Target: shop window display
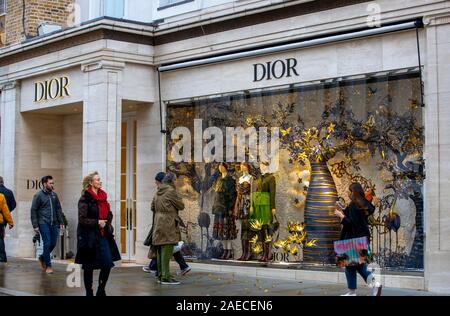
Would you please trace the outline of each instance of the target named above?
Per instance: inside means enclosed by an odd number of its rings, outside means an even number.
[[[167,170],[177,173],[180,191],[186,204],[185,220],[188,224],[185,232],[186,245],[183,251],[186,255],[201,259],[251,261],[326,266],[334,263],[333,241],[339,239],[340,223],[334,212],[335,202],[341,200],[348,202],[347,194],[349,185],[354,182],[362,183],[368,200],[377,199],[375,214],[369,218],[371,230],[371,248],[376,262],[384,268],[400,270],[423,270],[423,230],[424,130],[422,119],[420,79],[417,72],[393,75],[386,74],[357,79],[345,80],[339,79],[323,82],[197,98],[187,101],[167,102]],[[279,162],[276,169],[268,170],[267,162],[261,159],[251,161],[247,147],[245,161],[225,161],[225,165],[215,161],[174,162],[172,149],[180,140],[171,138],[171,132],[178,127],[185,127],[194,134],[194,120],[201,120],[203,129],[216,126],[225,133],[227,127],[279,128],[279,151],[276,158]],[[217,202],[226,201],[226,207]],[[194,150],[194,143],[189,150]]]

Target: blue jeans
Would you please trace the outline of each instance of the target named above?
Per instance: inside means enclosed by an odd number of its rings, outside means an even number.
[[[182,254],[181,255],[181,251],[179,251],[175,253],[174,252],[173,256],[176,262],[179,264],[180,270],[183,270],[189,267],[186,262]],[[153,271],[157,271],[157,259],[155,258],[153,258],[150,263],[149,265],[149,269]]]
[[[41,257],[47,267],[51,267],[51,260],[50,255],[57,243],[57,239],[59,234],[59,230],[58,225],[56,225],[40,224],[39,227],[40,233],[42,237],[43,245],[43,252],[42,257]]]
[[[366,263],[361,265],[355,266],[349,266],[345,268],[345,272],[346,278],[347,279],[348,289],[352,290],[356,290],[357,288],[357,272],[361,275],[366,282],[371,273],[367,271],[367,267]]]

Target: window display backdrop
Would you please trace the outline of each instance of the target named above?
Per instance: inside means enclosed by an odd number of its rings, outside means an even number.
[[[321,265],[332,264],[334,257],[332,242],[339,239],[340,224],[333,212],[337,199],[349,204],[348,187],[353,182],[362,183],[368,199],[377,201],[375,214],[369,217],[372,238],[371,245],[375,261],[382,267],[396,270],[423,269],[423,192],[424,166],[423,153],[424,141],[419,74],[413,73],[394,76],[383,75],[354,80],[331,80],[326,83],[276,88],[192,99],[185,101],[167,103],[167,169],[178,174],[178,189],[186,203],[186,209],[180,213],[186,224],[183,235],[185,240],[184,254],[201,259],[221,258],[248,261],[265,259],[270,261]],[[217,208],[217,201],[220,197],[223,170],[217,162],[173,162],[171,151],[177,140],[170,140],[173,128],[185,126],[194,134],[194,119],[202,119],[203,129],[214,126],[223,130],[227,127],[280,127],[279,168],[267,173],[261,161],[242,166],[241,162],[229,162],[227,176],[236,182],[231,188],[236,191],[233,202],[235,212],[231,218],[219,220],[212,210]],[[247,167],[248,177],[253,179],[252,191],[257,191],[261,183],[275,180],[274,206],[276,218],[269,213],[269,222],[243,214],[244,204],[251,203],[253,213],[258,206],[246,198],[244,180]],[[234,240],[219,239],[217,232],[225,227],[238,230],[227,235]],[[268,206],[272,195],[268,195]]]

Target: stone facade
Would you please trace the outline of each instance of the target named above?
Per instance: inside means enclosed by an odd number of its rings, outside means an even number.
[[[5,179],[6,184],[16,192],[19,207],[13,214],[16,226],[7,237],[7,250],[10,255],[25,257],[33,256],[29,211],[33,191],[27,188],[27,182],[49,172],[56,176],[56,186],[71,225],[70,230],[74,241],[77,216],[76,202],[79,195],[79,185],[83,175],[95,169],[101,173],[105,187],[108,192],[115,218],[116,238],[120,243],[123,223],[120,212],[120,148],[122,112],[134,113],[137,123],[137,232],[135,261],[142,263],[147,262],[147,248],[141,245],[151,224],[150,201],[155,191],[152,176],[165,167],[165,135],[161,134],[157,66],[163,63],[244,49],[261,44],[270,45],[281,41],[300,40],[333,32],[343,32],[366,26],[366,3],[272,21],[170,42],[154,46],[135,35],[151,38],[160,34],[151,27],[129,22],[104,20],[67,31],[62,35],[55,34],[44,40],[28,43],[24,48],[28,53],[6,58],[0,65],[0,113],[1,121],[0,173]],[[380,0],[383,24],[424,16],[425,27],[419,30],[425,86],[426,171],[427,176],[425,187],[425,221],[426,245],[424,277],[414,283],[417,288],[450,293],[450,232],[449,195],[445,193],[450,175],[446,162],[450,151],[448,144],[449,102],[450,42],[450,2],[438,0],[414,0],[403,2]],[[418,66],[415,30],[402,32],[277,54],[277,58],[298,57],[303,68],[301,81],[390,70]],[[161,77],[162,100],[169,101],[248,89],[269,87],[269,83],[256,85],[252,81],[252,63],[267,61],[265,56],[164,73]],[[68,75],[72,78],[69,97],[37,103],[33,101],[33,83],[48,79]],[[17,30],[11,27],[10,43],[19,42],[24,38],[17,18]],[[114,29],[120,37],[93,36],[94,32]],[[87,33],[84,41],[74,41],[73,45],[61,45],[63,41],[79,36],[81,32]],[[20,0],[10,8],[20,16]],[[41,126],[48,126],[47,134],[42,132]],[[407,278],[398,276],[401,282],[409,282]],[[50,3],[69,3],[66,1],[46,1]],[[287,80],[272,85],[293,83]],[[12,54],[6,47],[1,53]],[[166,35],[175,30],[163,29]]]
[[[6,45],[13,45],[19,43],[28,38],[36,36],[38,33],[37,29],[40,24],[46,22],[62,26],[63,28],[67,26],[67,20],[69,13],[67,9],[69,5],[75,1],[71,0],[31,0],[25,2],[25,11],[24,9],[22,0],[7,0],[5,21],[6,37]]]

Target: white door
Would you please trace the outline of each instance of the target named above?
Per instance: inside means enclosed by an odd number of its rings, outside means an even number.
[[[135,260],[136,246],[136,223],[137,225],[136,210],[136,137],[137,133],[135,116],[130,115],[123,118],[122,123],[121,157],[121,244],[122,260],[129,261]]]

